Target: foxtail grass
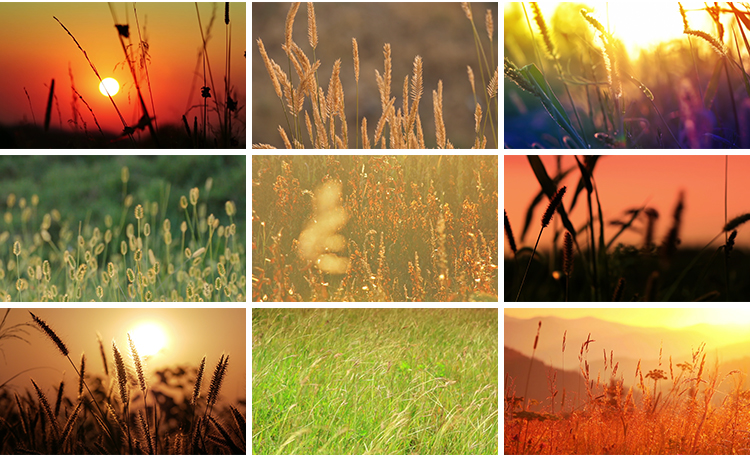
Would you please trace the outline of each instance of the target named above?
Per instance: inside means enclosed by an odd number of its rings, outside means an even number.
[[[222,354],[212,376],[207,397],[206,412],[203,416],[210,415],[212,410],[218,398],[221,387],[225,378],[229,357],[228,355]]]
[[[527,276],[542,234],[544,230],[550,223],[556,209],[561,205],[562,199],[566,191],[566,187],[563,186],[551,197],[541,221],[541,228],[534,247],[525,272],[519,288],[518,294],[515,301],[519,299]]]
[[[190,401],[192,405],[195,405],[197,401],[200,396],[200,393],[204,371],[205,366],[206,356],[204,356],[201,361],[196,378],[195,382],[192,396]]]
[[[566,231],[564,236],[563,257],[563,273],[565,276],[565,301],[568,302],[569,291],[569,287],[570,277],[572,273],[574,257],[573,250],[573,242],[572,237],[569,232]]]

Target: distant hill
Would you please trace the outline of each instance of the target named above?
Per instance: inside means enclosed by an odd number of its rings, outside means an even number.
[[[586,397],[585,383],[581,374],[575,371],[558,371],[536,359],[531,363],[531,373],[527,397],[536,400],[537,404],[528,406],[531,411],[549,411],[552,404],[552,394],[550,389],[553,385],[558,392],[555,396],[554,411],[560,412],[564,388],[565,392],[567,410],[574,407],[578,404],[578,400]],[[517,351],[506,346],[504,357],[504,381],[506,396],[511,395],[518,397],[523,397],[526,390],[526,381],[529,374],[529,364],[531,359]]]
[[[750,341],[728,344],[702,324],[679,330],[635,327],[589,318],[571,320],[554,317],[546,317],[524,320],[506,316],[504,321],[505,373],[513,379],[517,396],[523,396],[538,322],[543,321],[533,364],[528,396],[542,402],[546,406],[550,405],[549,377],[556,371],[558,396],[554,407],[559,411],[563,380],[569,398],[574,398],[577,393],[585,397],[583,386],[579,391],[581,345],[590,334],[593,341],[582,358],[589,363],[590,378],[606,384],[617,364],[616,378],[623,380],[625,388],[639,384],[636,369],[639,364],[644,378],[651,370],[662,369],[668,378],[678,377],[681,372],[680,363],[693,363],[693,354],[705,342],[705,369],[712,372],[718,364],[720,385],[714,403],[722,401],[736,388],[736,382],[750,374]],[[562,339],[566,329],[565,376],[561,372],[563,359]],[[658,384],[664,394],[673,383],[669,379]],[[740,370],[744,375],[726,376],[734,370]],[[750,379],[743,383],[743,389],[750,389]],[[652,381],[647,381],[649,389],[653,387]]]
[[[677,330],[637,327],[605,321],[596,318],[566,319],[551,317],[520,319],[504,316],[505,345],[519,351],[527,356],[531,355],[539,321],[542,323],[536,357],[559,368],[562,361],[562,345],[563,335],[567,330],[565,360],[566,365],[577,363],[581,345],[587,340],[589,333],[594,342],[589,345],[589,351],[600,359],[604,349],[608,355],[613,352],[614,358],[649,359],[658,359],[661,349],[663,357],[671,355],[675,359],[689,356],[692,350],[704,342],[711,350],[726,343],[721,338],[697,327]]]

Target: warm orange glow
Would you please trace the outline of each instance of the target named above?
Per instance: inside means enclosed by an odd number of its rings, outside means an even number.
[[[120,88],[119,84],[117,80],[113,78],[106,78],[102,80],[99,86],[99,91],[105,96],[113,96],[117,94]]]
[[[684,37],[683,32],[684,27],[677,2],[650,2],[646,8],[627,2],[586,1],[575,5],[587,5],[586,9],[610,31],[615,38],[622,40],[632,58],[637,56],[642,49],[647,49],[659,43]],[[711,30],[708,16],[705,12],[705,2],[681,2],[686,11],[691,28],[703,30]],[[560,4],[569,2],[538,2],[545,18],[549,21]],[[505,8],[513,7],[514,3],[506,3]],[[527,11],[531,18],[531,12],[527,3]],[[699,12],[690,10],[704,10]]]
[[[167,336],[163,327],[156,323],[152,322],[143,322],[138,325],[130,333],[140,356],[151,356],[157,354],[166,346],[168,341]]]
[[[576,319],[590,317],[622,324],[640,327],[662,327],[668,329],[678,329],[701,324],[706,324],[714,326],[725,326],[720,329],[725,332],[730,326],[742,332],[742,339],[746,339],[747,332],[746,328],[750,323],[750,311],[746,309],[738,309],[724,308],[720,309],[690,308],[642,308],[614,309],[588,308],[552,309],[504,309],[505,315],[524,319],[548,316],[553,316],[565,319]]]

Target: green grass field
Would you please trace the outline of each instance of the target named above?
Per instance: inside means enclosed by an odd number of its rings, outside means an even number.
[[[4,188],[0,198],[0,301],[245,301],[245,156],[239,156],[57,156],[4,156],[0,161],[0,179]]]
[[[254,309],[252,316],[253,454],[498,454],[498,318],[496,309]]]

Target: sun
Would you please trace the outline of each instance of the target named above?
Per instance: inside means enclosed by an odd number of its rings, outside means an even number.
[[[118,93],[120,87],[118,81],[113,78],[109,77],[102,80],[99,86],[100,92],[105,96],[113,96]]]
[[[139,355],[145,357],[154,355],[160,352],[166,346],[168,341],[166,333],[162,326],[153,322],[144,322],[137,325],[134,329],[130,331],[130,335],[134,342]]]
[[[581,5],[607,28],[616,39],[622,40],[631,58],[636,58],[642,50],[648,50],[656,44],[686,37],[683,32],[684,26],[677,2],[649,2],[647,15],[641,8],[636,8],[631,2],[610,2],[595,0],[588,0],[580,3],[570,2],[540,2],[539,5],[546,19],[550,21],[557,7],[564,3],[569,8],[581,9]],[[709,16],[705,11],[705,2],[682,1],[691,28],[701,30],[711,30],[712,24]],[[580,15],[576,14],[579,24],[587,28],[586,24],[580,20]],[[512,8],[515,3],[506,3],[506,9]]]

